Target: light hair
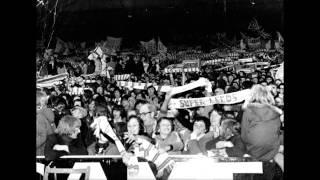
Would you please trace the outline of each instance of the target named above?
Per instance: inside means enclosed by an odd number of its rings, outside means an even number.
[[[275,103],[275,101],[273,95],[271,93],[270,89],[259,84],[255,85],[251,88],[251,95],[248,102],[251,103],[258,103],[263,104],[274,105]]]
[[[45,92],[41,91],[37,91],[36,94],[36,105],[38,106],[42,106],[40,107],[47,105],[47,96]]]
[[[81,127],[81,121],[77,118],[74,117],[70,115],[65,115],[67,116],[62,117],[60,121],[59,122],[57,129],[56,128],[55,133],[59,134],[60,135],[64,135],[69,136],[73,134],[76,130],[75,126],[80,125]]]

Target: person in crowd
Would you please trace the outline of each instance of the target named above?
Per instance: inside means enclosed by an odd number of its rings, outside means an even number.
[[[121,105],[122,93],[120,89],[118,88],[114,90],[112,102],[113,102],[118,105]]]
[[[57,65],[57,74],[62,74],[67,72],[67,70],[64,63],[60,62],[58,62]]]
[[[204,154],[206,153],[205,149],[205,145],[211,138],[212,137],[208,134],[210,126],[210,121],[208,118],[204,117],[196,117],[193,124],[193,128],[192,133],[191,133],[189,138],[186,142],[185,147],[185,153],[188,154]]]
[[[88,64],[87,73],[88,74],[93,74],[95,71],[95,65],[94,61],[90,60]]]
[[[90,127],[93,131],[96,138],[96,139],[97,140],[87,147],[87,152],[88,150],[89,155],[101,154],[106,155],[117,155],[120,153],[119,152],[114,143],[114,141],[104,134],[100,132],[96,132],[97,129],[101,128],[100,125],[104,125],[106,123],[102,121],[108,121],[109,124],[109,118],[110,116],[106,107],[102,105],[97,105],[95,109],[94,120],[99,119],[99,122],[95,124],[94,122],[90,124]]]
[[[86,75],[88,70],[88,66],[85,61],[86,60],[81,60],[80,65],[79,65],[81,69],[82,73],[82,74]]]
[[[50,56],[50,60],[49,60],[47,68],[48,72],[48,75],[56,75],[58,74],[57,69],[57,63],[54,57],[52,56]]]
[[[144,126],[145,130],[146,133],[153,138],[155,137],[155,133],[156,129],[157,121],[155,117],[156,115],[156,107],[153,105],[149,103],[142,105],[139,110],[139,115],[140,117],[143,121]]]
[[[233,119],[223,119],[219,128],[220,129],[218,137],[213,137],[210,141],[206,142],[205,146],[206,150],[217,149],[222,150],[222,155],[226,155],[225,154],[229,157],[243,157],[246,153],[246,148],[243,142],[242,141],[240,133],[240,123]]]
[[[147,89],[148,96],[147,94],[146,99],[150,104],[152,104],[157,107],[158,110],[160,108],[159,101],[157,94],[157,93],[156,89],[153,86],[149,86]]]
[[[47,161],[52,161],[52,163],[48,165],[52,167],[63,168],[72,168],[74,161],[72,160],[67,160],[59,159],[59,157],[67,155],[87,155],[88,153],[84,145],[80,136],[79,135],[80,131],[81,121],[78,119],[70,115],[67,115],[62,118],[54,134],[49,135],[47,138],[47,142],[45,146],[44,154]],[[56,176],[61,180],[66,180],[69,176],[65,174],[60,174]],[[52,179],[50,178],[50,174],[48,179]]]
[[[279,151],[281,138],[280,133],[280,127],[281,123],[280,118],[282,111],[278,108],[274,106],[275,104],[274,98],[269,90],[265,86],[261,85],[254,85],[251,90],[251,94],[250,97],[244,105],[244,111],[242,116],[241,127],[241,138],[243,141],[247,150],[248,154],[254,158],[263,162],[264,171],[263,175],[256,176],[259,178],[272,179],[275,175],[276,169],[279,167],[273,160]]]
[[[158,132],[155,138],[156,142],[156,146],[159,150],[161,152],[166,152],[169,154],[180,154],[184,147],[184,145],[179,135],[174,129],[174,118],[163,117],[159,119],[157,124]]]
[[[141,62],[140,58],[138,56],[134,56],[132,65],[134,66],[130,67],[133,69],[133,74],[138,77],[139,77],[144,73],[144,69],[143,62]]]
[[[65,99],[59,96],[51,96],[48,100],[53,109],[52,109],[54,113],[54,122],[57,127],[61,118],[66,115],[70,115],[70,113],[66,108],[65,110],[66,104],[66,103]]]
[[[134,152],[134,148],[133,144],[137,138],[141,138],[145,139],[150,142],[150,143],[155,144],[155,141],[149,136],[145,133],[144,128],[143,121],[137,116],[133,115],[128,118],[127,126],[127,130],[124,134],[123,142],[127,151],[131,151]]]
[[[36,116],[36,131],[37,129],[36,138],[36,155],[44,155],[44,151],[45,145],[47,141],[47,136],[54,133],[56,126],[54,122],[54,115],[53,111],[49,108],[47,106],[47,96],[44,92],[40,91],[37,91],[36,94],[37,118]]]

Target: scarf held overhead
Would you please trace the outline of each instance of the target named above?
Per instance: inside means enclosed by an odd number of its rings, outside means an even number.
[[[248,89],[240,91],[226,94],[215,96],[199,98],[176,99],[171,99],[169,103],[169,108],[172,109],[184,109],[202,106],[208,106],[216,104],[234,104],[246,100],[250,93],[250,89]]]

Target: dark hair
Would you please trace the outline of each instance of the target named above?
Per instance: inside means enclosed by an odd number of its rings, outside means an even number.
[[[176,116],[176,120],[180,122],[182,126],[183,126],[191,131],[192,131],[193,124],[190,121],[190,117],[191,119],[189,112],[185,109],[178,109],[178,116]]]
[[[210,119],[209,118],[202,116],[196,116],[194,119],[193,125],[195,122],[202,121],[203,121],[205,125],[206,131],[205,133],[209,132],[210,124],[211,126]]]
[[[96,104],[94,112],[94,116],[104,116],[108,117],[109,115],[108,109],[105,105],[97,104]]]
[[[138,104],[143,104],[141,105],[149,103],[145,100],[137,99],[139,100],[136,100],[134,107],[135,110]]]
[[[224,133],[223,133],[225,137],[229,135],[230,134],[225,134],[227,129],[230,129],[232,134],[237,135],[241,134],[240,133],[240,127],[241,129],[240,123],[233,119],[227,118],[228,119],[223,119],[221,122],[221,126],[223,129]]]
[[[139,135],[144,134],[144,124],[141,118],[135,115],[130,115],[132,116],[129,116],[127,123],[127,125],[132,118],[136,118],[139,124],[139,132],[138,133]]]
[[[126,117],[126,113],[124,109],[121,105],[115,105],[112,110],[112,112],[114,111],[119,111],[120,113],[121,118],[125,118]],[[113,113],[112,113],[112,117],[113,117]]]
[[[147,92],[148,94],[148,90],[151,88],[155,89],[154,90],[154,95],[157,96],[158,96],[157,91],[154,86],[150,86],[148,87],[147,88]]]
[[[48,105],[52,106],[50,107],[55,107],[59,105],[60,104],[64,104],[66,106],[67,104],[65,99],[59,96],[50,96],[50,98],[48,100]]]
[[[160,123],[164,120],[168,120],[170,122],[171,126],[171,132],[174,131],[175,127],[174,126],[174,118],[168,117],[162,117],[157,121],[156,130],[157,131],[159,131],[160,127]]]

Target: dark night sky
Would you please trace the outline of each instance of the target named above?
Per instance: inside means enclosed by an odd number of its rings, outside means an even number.
[[[245,32],[251,19],[255,17],[266,32],[273,33],[278,30],[283,31],[283,0],[255,0],[256,4],[252,6],[249,0],[227,0],[226,14],[224,10],[223,0],[193,0],[177,1],[162,0],[161,3],[157,1],[135,0],[123,0],[121,6],[120,1],[110,0],[94,0],[98,3],[94,6],[92,1],[86,0],[86,4],[91,1],[91,5],[85,5],[84,0],[65,0],[64,4],[61,3],[58,9],[54,35],[66,40],[100,40],[105,39],[107,35],[119,37],[123,37],[133,43],[139,40],[148,40],[159,35],[164,42],[184,43],[187,41],[196,41],[208,34],[226,31],[229,36],[237,35],[239,38],[239,32]],[[102,5],[102,2],[109,2],[109,4]],[[132,14],[132,18],[128,18],[128,14]],[[46,23],[51,26],[50,19]],[[50,27],[45,31],[50,33]],[[41,32],[39,32],[37,37],[41,37]],[[41,23],[38,27],[44,27]],[[70,1],[74,3],[66,4]]]

